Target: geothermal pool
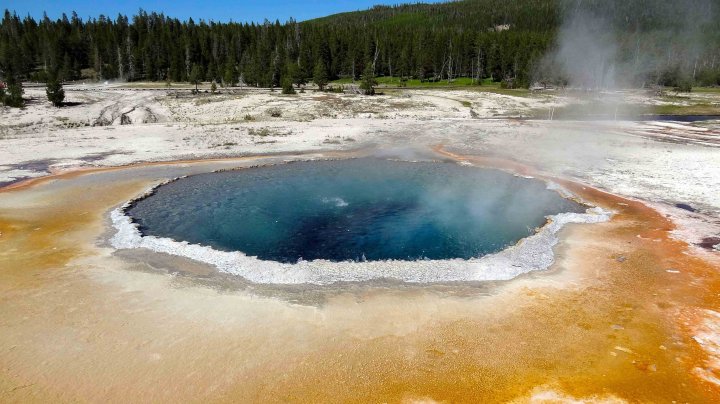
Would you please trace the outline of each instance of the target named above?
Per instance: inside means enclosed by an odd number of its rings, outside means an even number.
[[[536,228],[544,225],[548,216],[565,212],[582,213],[586,207],[562,197],[541,181],[513,176],[502,171],[463,166],[453,163],[395,161],[383,159],[363,158],[337,161],[310,161],[195,175],[160,186],[153,194],[134,203],[125,211],[137,225],[141,234],[206,246],[220,252],[240,252],[249,257],[289,264],[305,261],[353,262],[467,259],[477,258],[500,251],[535,233]]]

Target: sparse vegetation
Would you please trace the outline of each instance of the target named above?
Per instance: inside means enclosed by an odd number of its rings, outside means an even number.
[[[458,89],[482,92],[491,92],[510,95],[521,96],[529,95],[529,90],[525,88],[519,88],[513,89],[501,88],[500,82],[496,82],[490,79],[484,79],[481,85],[473,84],[472,78],[465,78],[461,77],[450,81],[445,80],[439,81],[426,81],[418,79],[412,79],[397,77],[382,76],[374,78],[378,83],[376,88],[383,88],[386,95],[389,88],[430,89],[434,88],[443,89]],[[334,80],[331,85],[348,84],[353,81],[348,78]]]
[[[222,148],[229,149],[234,146],[236,146],[239,144],[236,142],[228,141],[223,143],[215,144],[214,144],[209,147],[216,148]]]
[[[268,108],[267,113],[268,115],[274,118],[277,118],[282,117],[282,111],[280,108],[274,107],[269,109]]]
[[[278,131],[272,128],[264,127],[259,129],[253,128],[248,129],[248,134],[251,136],[265,137],[272,136],[288,136],[292,134],[292,131],[282,132]]]
[[[333,93],[344,93],[345,89],[346,88],[342,85],[330,85],[326,87],[324,91],[326,92]]]
[[[251,136],[255,136],[264,137],[270,136],[274,133],[267,128],[259,128],[261,129],[250,128],[247,133]]]
[[[689,79],[685,79],[680,81],[679,81],[675,87],[674,86],[674,91],[677,93],[681,92],[688,93],[692,91],[692,83]]]
[[[214,97],[204,94],[202,96],[195,99],[194,102],[195,105],[198,106],[216,102],[221,102],[225,100],[224,98],[218,97]]]

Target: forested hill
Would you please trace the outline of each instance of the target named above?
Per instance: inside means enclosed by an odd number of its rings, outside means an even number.
[[[558,1],[538,0],[505,1],[501,0],[464,0],[431,4],[425,3],[405,4],[394,6],[375,6],[369,10],[341,13],[309,21],[315,23],[358,26],[377,25],[400,27],[466,30],[476,31],[483,28],[489,29],[502,25],[509,24],[521,30],[545,31],[559,25],[562,6]]]
[[[49,74],[56,74],[65,80],[86,79],[159,80],[186,81],[191,79],[264,86],[277,86],[287,79],[302,84],[316,76],[331,78],[358,77],[369,64],[375,74],[435,80],[451,80],[457,77],[507,79],[516,85],[529,85],[533,79],[551,77],[552,73],[540,71],[542,57],[555,43],[566,15],[581,6],[604,16],[619,39],[617,58],[652,63],[649,74],[634,79],[639,86],[648,80],[670,85],[681,75],[688,75],[704,84],[717,83],[720,78],[720,0],[577,0],[465,0],[438,4],[411,4],[392,7],[380,6],[364,11],[339,14],[299,23],[292,20],[284,23],[267,21],[261,24],[219,23],[189,20],[183,21],[160,14],[141,11],[134,16],[99,17],[84,21],[73,13],[56,20],[21,17],[7,10],[0,24],[0,76],[42,80]],[[688,25],[687,14],[704,17],[700,39],[682,36]],[[691,43],[703,43],[702,49],[691,47]]]

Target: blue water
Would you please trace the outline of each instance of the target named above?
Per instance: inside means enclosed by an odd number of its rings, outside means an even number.
[[[547,216],[563,212],[580,212],[585,208],[548,190],[542,181],[516,177],[500,171],[461,166],[453,163],[416,163],[374,159],[303,162],[191,176],[159,187],[156,193],[135,203],[128,211],[144,234],[183,240],[225,251],[237,251],[266,260],[285,262],[320,259],[336,261],[353,260],[396,260],[471,258],[496,252],[533,233],[535,228],[544,224]]]

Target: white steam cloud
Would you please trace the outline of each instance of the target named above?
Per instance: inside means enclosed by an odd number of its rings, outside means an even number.
[[[711,0],[691,0],[679,2],[666,0],[623,2],[618,0],[602,1],[588,1],[577,0],[564,3],[563,22],[558,32],[554,45],[541,61],[537,70],[536,78],[539,82],[559,84],[589,90],[599,90],[659,84],[671,85],[680,80],[694,80],[701,70],[715,68],[718,46],[712,33],[716,24],[717,4]]]

